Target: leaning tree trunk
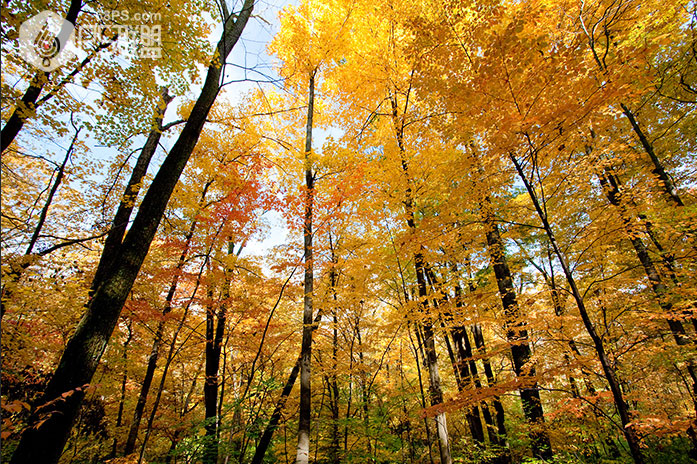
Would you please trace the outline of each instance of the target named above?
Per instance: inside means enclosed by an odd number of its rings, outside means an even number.
[[[672,181],[654,150],[653,144],[649,140],[647,136],[639,124],[633,112],[622,102],[621,107],[633,130],[639,139],[642,147],[649,157],[653,166],[652,172],[660,181],[663,188],[663,192],[667,199],[676,206],[680,207],[684,206],[682,199],[676,192]]]
[[[157,150],[163,129],[162,124],[167,107],[173,98],[168,93],[168,89],[165,87],[161,88],[163,105],[157,105],[154,116],[153,127],[138,157],[125,188],[120,202],[111,224],[111,228],[108,233],[105,242],[89,294],[93,295],[96,290],[95,285],[101,284],[114,263],[120,249],[134,206],[153,156]]]
[[[39,401],[11,459],[12,464],[56,463],[59,459],[78,413],[85,391],[92,378],[119,318],[121,311],[149,249],[174,188],[197,142],[207,117],[220,89],[221,68],[220,62],[226,58],[241,34],[253,9],[254,0],[246,0],[242,10],[236,19],[229,18],[217,47],[215,60],[209,67],[201,93],[192,110],[190,117],[152,182],[127,235],[112,266],[102,282],[96,282],[93,286],[96,290],[87,305],[85,313],[75,332],[67,344],[58,366],[42,397]]]
[[[620,179],[607,167],[604,172],[598,174],[601,185],[610,203],[618,209],[626,232],[640,262],[645,271],[651,287],[663,312],[667,319],[668,326],[675,341],[678,346],[694,346],[694,342],[690,338],[682,323],[673,313],[673,305],[668,298],[668,289],[652,260],[646,247],[641,239],[634,230],[630,214],[622,200],[623,194],[620,190]],[[688,371],[692,384],[693,407],[697,418],[697,368],[693,357],[689,357],[686,362]],[[688,434],[692,442],[693,449],[697,451],[697,420],[693,419]]]

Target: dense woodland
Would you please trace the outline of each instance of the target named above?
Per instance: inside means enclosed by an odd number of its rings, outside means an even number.
[[[76,463],[343,463],[688,463],[697,460],[697,5],[694,0],[304,0],[274,7],[259,0],[178,0],[4,1],[2,12],[2,461],[14,464]],[[82,31],[96,31],[78,56],[50,73],[24,63],[16,50],[21,23],[46,9],[60,13]],[[156,11],[161,17],[161,58],[142,57],[124,48],[115,11],[128,11],[131,26]]]

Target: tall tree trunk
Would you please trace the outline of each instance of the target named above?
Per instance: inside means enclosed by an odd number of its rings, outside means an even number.
[[[11,459],[11,464],[57,463],[68,438],[84,395],[84,387],[90,383],[120,315],[121,311],[149,249],[174,188],[197,142],[208,114],[219,92],[221,73],[220,61],[225,59],[241,34],[253,8],[254,0],[246,0],[243,8],[236,20],[230,19],[225,26],[217,48],[216,64],[210,65],[201,93],[181,134],[164,161],[142,202],[137,215],[108,274],[102,282],[95,282],[93,286],[96,290],[88,304],[84,315],[67,345],[55,372],[29,421],[30,426],[25,429]]]
[[[667,323],[677,345],[682,346],[694,346],[694,342],[690,338],[681,321],[674,317],[672,304],[669,299],[668,289],[653,262],[644,243],[634,230],[633,222],[626,205],[622,200],[625,193],[621,192],[621,186],[619,178],[607,167],[603,172],[598,174],[601,185],[610,203],[618,209],[627,235],[644,270],[657,300],[667,319]],[[693,356],[687,359],[687,370],[692,382],[692,389],[693,407],[695,411],[695,418],[688,431],[688,435],[692,441],[693,448],[697,450],[697,400],[697,368]]]
[[[4,153],[20,131],[28,118],[33,116],[36,108],[38,98],[44,86],[48,81],[50,73],[45,71],[37,71],[24,94],[21,101],[15,108],[0,133],[0,153]],[[70,5],[65,20],[74,25],[81,10],[83,5],[82,0],[71,0]],[[61,50],[66,44],[60,44]],[[63,36],[62,31],[58,36]]]
[[[305,265],[304,282],[303,326],[302,337],[300,379],[300,397],[296,464],[309,464],[309,452],[311,413],[311,362],[313,307],[313,286],[314,282],[313,271],[313,239],[312,235],[313,219],[314,176],[311,158],[314,103],[315,68],[310,74],[305,146],[305,179],[306,183],[304,225],[303,229],[304,237],[304,261]]]
[[[414,355],[415,363],[417,370],[417,381],[418,379],[421,406],[424,410],[427,406],[426,397],[421,368],[422,363],[426,364],[425,356],[422,350],[423,345],[421,336],[417,325],[414,325],[414,332],[417,339],[417,343],[414,342],[411,336],[411,328],[409,332],[409,337]],[[432,436],[428,419],[424,416],[423,418],[429,456],[431,464],[435,464],[432,447]]]
[[[628,406],[623,396],[615,368],[606,353],[603,343],[594,326],[586,309],[584,300],[577,286],[572,273],[558,245],[546,215],[541,206],[536,194],[524,172],[521,165],[512,153],[508,154],[515,167],[519,177],[524,184],[556,256],[561,266],[572,294],[579,310],[580,315],[587,332],[591,339],[609,385],[622,425],[622,431],[627,441],[632,456],[636,464],[644,464],[644,459],[640,445],[639,438],[631,422]]]
[[[221,293],[222,301],[217,312],[212,302],[206,312],[205,374],[204,393],[205,419],[205,438],[203,454],[203,464],[217,464],[218,458],[218,431],[219,427],[218,404],[219,371],[221,351],[227,316],[227,307],[229,303],[231,278],[232,269],[226,268],[223,286]],[[227,256],[234,255],[234,244],[230,240],[227,245]],[[213,294],[211,289],[208,294]]]
[[[123,413],[126,394],[126,385],[128,377],[127,360],[128,362],[128,348],[133,336],[131,323],[130,320],[127,326],[128,331],[128,335],[125,342],[124,341],[122,360],[124,365],[121,384],[119,404],[115,426],[117,431],[122,425]],[[110,456],[112,459],[116,457],[117,451],[118,440],[115,435],[113,439],[112,450]]]
[[[487,196],[482,203],[482,218],[486,228],[486,237],[489,253],[506,319],[506,333],[507,339],[510,344],[514,370],[516,375],[521,381],[520,394],[524,413],[526,418],[536,429],[530,433],[533,455],[538,458],[550,459],[553,455],[549,438],[545,431],[538,428],[544,425],[544,413],[541,402],[534,365],[529,365],[531,354],[525,322],[521,318],[520,312],[509,266],[506,259],[504,245],[494,218],[489,197]]]
[[[204,258],[204,261],[200,267],[192,293],[177,326],[173,335],[165,362],[157,391],[147,423],[145,435],[142,442],[138,462],[140,464],[143,458],[156,416],[170,366],[174,358],[177,351],[176,346],[179,335],[186,321],[191,306],[200,286],[203,273],[210,258],[210,254],[212,251],[212,246]]]
[[[500,460],[503,464],[510,461],[510,455],[506,439],[507,435],[505,424],[505,415],[503,407],[499,397],[494,395],[492,402],[495,413],[496,425],[496,431],[493,430],[493,427],[489,429],[489,436],[491,441],[504,448],[504,452]],[[478,352],[483,358],[483,362],[484,370],[488,385],[491,389],[496,383],[496,381],[491,364],[486,356],[486,349],[483,334],[479,324],[473,324],[471,330],[474,342]],[[492,439],[492,431],[494,436]]]
[[[476,364],[472,359],[472,353],[465,327],[455,323],[452,313],[448,309],[443,315],[447,325],[444,337],[456,380],[458,391],[462,392],[469,388],[479,388],[481,385],[478,380]],[[466,419],[473,439],[481,446],[485,447],[484,431],[478,405],[474,405],[465,411]],[[430,266],[426,266],[426,276],[433,290],[442,294],[442,304],[447,303],[448,297],[446,292],[440,287],[437,277]],[[455,307],[463,309],[461,287],[456,283],[455,290]],[[447,331],[450,330],[454,347],[450,343]],[[438,306],[439,302],[434,299],[434,306]]]
[[[680,207],[684,206],[682,199],[675,191],[673,183],[660,160],[656,154],[653,146],[639,124],[633,112],[622,102],[621,107],[633,130],[639,139],[642,147],[649,157],[653,166],[652,173],[657,176],[661,183],[663,188],[663,192],[667,199],[676,206]]]
[[[338,374],[338,332],[337,283],[338,277],[336,268],[338,259],[330,231],[329,236],[329,240],[331,256],[330,281],[333,302],[332,315],[332,369],[330,377],[328,380],[330,396],[331,424],[331,440],[329,452],[329,461],[333,464],[339,464],[341,461],[339,453],[340,448],[339,425],[339,397]]]
[[[422,323],[424,335],[423,341],[426,363],[429,373],[429,395],[431,406],[437,406],[443,403],[443,396],[438,368],[432,317],[429,310],[427,299],[428,293],[425,268],[426,264],[420,250],[414,253],[414,263],[417,281],[418,292],[421,302],[421,310],[425,316]],[[412,237],[416,237],[417,231],[414,212],[415,207],[413,194],[412,181],[409,170],[404,142],[404,113],[400,113],[396,95],[390,93],[389,97],[392,109],[392,119],[399,152],[402,171],[407,185],[403,202],[405,206],[407,226]],[[452,464],[452,460],[446,414],[442,411],[438,411],[434,418],[436,425],[441,460],[441,464]]]

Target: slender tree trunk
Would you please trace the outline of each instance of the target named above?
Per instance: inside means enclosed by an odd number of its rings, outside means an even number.
[[[227,311],[230,295],[229,291],[231,282],[232,269],[226,269],[222,292],[222,301],[217,312],[211,302],[206,314],[205,376],[204,391],[205,421],[206,439],[204,443],[203,460],[204,464],[216,464],[218,460],[218,430],[219,426],[218,405],[219,369],[222,344],[225,330]],[[233,255],[234,246],[233,242],[228,242],[227,256]]]
[[[426,317],[422,323],[424,335],[423,339],[426,363],[429,371],[429,394],[431,406],[437,406],[443,403],[443,395],[440,382],[440,376],[438,368],[432,318],[429,312],[427,298],[428,292],[425,271],[426,264],[420,251],[414,253],[414,262],[419,296],[422,302],[420,306],[422,311]],[[405,208],[407,215],[406,220],[410,232],[415,238],[417,230],[414,213],[414,203],[412,181],[409,171],[404,142],[404,117],[399,115],[400,110],[395,95],[389,94],[392,110],[392,116],[397,144],[399,149],[402,171],[407,184],[404,201]],[[452,464],[452,460],[446,414],[442,411],[438,411],[434,418],[436,425],[441,460],[441,464]]]
[[[639,139],[644,150],[649,157],[653,166],[652,173],[657,176],[661,183],[663,188],[663,192],[667,199],[676,206],[680,207],[684,206],[682,199],[675,191],[673,183],[660,160],[656,154],[653,146],[636,119],[632,111],[622,102],[621,107],[633,130]]]
[[[4,315],[6,310],[6,303],[11,301],[13,292],[24,272],[32,264],[33,250],[40,235],[54,197],[64,177],[65,169],[72,153],[80,131],[80,129],[76,129],[75,134],[67,150],[63,161],[56,171],[56,176],[50,188],[48,195],[44,204],[24,255],[18,263],[10,263],[10,270],[7,275],[3,277],[2,291],[0,297],[0,321]]]
[[[333,464],[339,464],[341,461],[339,453],[340,448],[339,425],[339,402],[338,369],[338,333],[337,282],[338,278],[336,268],[338,259],[336,253],[330,231],[329,238],[331,256],[330,283],[334,307],[332,309],[332,369],[330,377],[328,380],[330,396],[331,424],[331,442],[329,452],[329,461]]]
[[[539,387],[535,378],[535,367],[529,363],[531,354],[525,322],[521,319],[520,312],[510,270],[506,259],[504,245],[494,218],[489,197],[487,195],[482,204],[482,218],[486,228],[486,238],[493,268],[506,319],[506,336],[510,344],[514,370],[521,383],[520,392],[523,409],[526,419],[537,429],[530,432],[533,454],[536,458],[550,459],[553,455],[549,438],[545,431],[538,428],[544,424],[544,414],[540,398]]]
[[[455,323],[452,313],[448,310],[444,315],[448,328],[443,324],[445,330],[444,337],[456,380],[458,391],[462,392],[470,388],[479,388],[478,376],[476,370],[476,364],[472,360],[472,353],[465,327]],[[481,447],[485,447],[484,431],[478,405],[474,405],[465,411],[465,415],[472,437]],[[447,303],[447,293],[439,286],[437,278],[431,267],[426,266],[426,276],[430,284],[436,292],[443,294],[442,303]],[[455,304],[457,308],[463,309],[461,287],[456,283],[455,290]],[[451,346],[447,332],[450,328],[453,342]],[[434,306],[438,306],[438,301],[434,299]],[[466,343],[463,338],[467,338]]]
[[[208,114],[218,94],[221,75],[221,65],[211,64],[199,98],[194,105],[190,117],[154,179],[142,202],[137,215],[108,274],[102,282],[94,282],[95,291],[75,332],[67,344],[58,366],[29,422],[11,459],[12,464],[54,463],[58,461],[70,433],[84,395],[85,386],[90,383],[120,315],[121,311],[149,249],[174,188],[197,142]],[[246,0],[242,10],[236,20],[230,19],[225,26],[221,39],[218,44],[216,61],[224,60],[241,34],[253,8],[254,0]]]
[[[128,362],[128,347],[133,337],[133,333],[130,320],[127,326],[128,331],[128,335],[125,342],[124,341],[122,359],[124,367],[123,370],[120,394],[119,405],[115,427],[117,431],[122,425],[123,413],[126,394],[126,385],[128,377],[127,360]],[[111,454],[110,453],[110,458],[115,458],[117,453],[117,448],[118,440],[116,436],[114,436]]]
[[[604,172],[598,174],[601,185],[610,203],[619,209],[622,221],[629,239],[644,270],[659,304],[667,318],[667,323],[677,345],[682,346],[693,346],[694,342],[690,338],[681,321],[674,317],[672,304],[669,299],[668,289],[653,262],[646,247],[641,239],[635,232],[633,228],[632,220],[626,206],[623,202],[620,181],[607,167]],[[686,363],[692,386],[693,407],[697,419],[697,369],[695,365],[694,357],[689,357]],[[697,420],[694,419],[688,434],[692,441],[693,448],[697,450]]]
[[[370,417],[370,393],[368,390],[368,383],[366,377],[367,368],[365,361],[363,347],[363,343],[360,331],[360,318],[357,317],[354,325],[354,329],[358,343],[358,355],[360,366],[359,374],[362,400],[362,412],[364,427],[364,435],[367,441],[366,460],[368,462],[375,462],[373,454],[371,438]]]
[[[411,337],[411,332],[409,336],[412,347],[417,371],[417,376],[419,387],[421,406],[424,410],[427,406],[426,397],[421,367],[421,363],[426,364],[425,357],[421,349],[423,345],[421,335],[420,337],[418,326],[415,326],[414,331],[418,342],[415,344]],[[429,422],[426,417],[423,417],[429,456],[431,464],[434,464],[434,460],[432,448],[432,436]]]
[[[304,226],[304,260],[305,264],[304,283],[304,300],[300,379],[300,397],[297,452],[295,464],[308,464],[309,458],[311,411],[311,363],[313,308],[313,286],[314,282],[313,271],[313,216],[314,176],[311,159],[312,149],[312,131],[313,125],[315,70],[309,75],[309,91],[305,146],[305,178],[306,184]]]
[[[492,425],[488,430],[490,441],[497,444],[503,448],[503,452],[499,460],[502,464],[510,462],[510,452],[508,448],[507,437],[507,433],[505,425],[505,415],[503,407],[499,397],[494,395],[492,402],[495,414],[496,431]],[[485,375],[490,388],[496,384],[496,380],[490,362],[486,356],[486,349],[483,334],[479,324],[473,324],[471,330],[474,342],[478,352],[482,357]]]
[[[541,221],[549,241],[566,277],[571,293],[575,300],[583,323],[591,339],[609,385],[621,421],[623,433],[630,449],[631,454],[636,464],[641,464],[645,462],[640,445],[639,438],[631,422],[628,406],[623,396],[614,366],[607,355],[603,343],[594,326],[586,309],[584,300],[577,286],[572,273],[558,245],[546,215],[541,206],[536,194],[526,176],[519,162],[510,152],[509,156],[514,165],[519,177],[524,184],[535,209]]]

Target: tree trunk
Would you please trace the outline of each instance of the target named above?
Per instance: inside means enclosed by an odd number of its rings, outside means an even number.
[[[338,374],[338,335],[337,280],[338,280],[336,267],[338,259],[332,238],[331,231],[329,234],[329,240],[331,256],[330,283],[334,305],[332,309],[333,326],[332,335],[332,371],[328,381],[330,394],[331,426],[331,440],[329,452],[329,462],[333,464],[339,464],[341,461],[339,453],[340,448],[339,425],[339,397]]]
[[[429,394],[431,406],[436,406],[443,403],[443,395],[440,383],[440,375],[438,369],[432,318],[429,312],[427,299],[428,291],[426,281],[425,264],[422,253],[419,251],[414,253],[414,263],[417,281],[418,294],[421,300],[421,309],[425,317],[422,323],[424,332],[423,345],[427,367],[429,372]],[[414,213],[414,203],[412,182],[406,157],[404,142],[404,118],[400,116],[396,96],[390,93],[389,97],[392,108],[392,118],[399,152],[402,171],[407,184],[404,201],[407,225],[412,237],[415,237],[417,230]],[[439,411],[434,418],[436,424],[440,455],[442,464],[452,464],[452,460],[446,416],[445,412]]]
[[[133,335],[131,324],[130,320],[127,327],[128,329],[128,335],[125,342],[124,341],[122,359],[124,366],[122,377],[119,404],[115,426],[117,431],[122,425],[123,413],[126,394],[126,385],[128,377],[127,360],[128,362],[128,347]],[[112,450],[110,456],[111,460],[116,457],[118,440],[116,435],[113,440]]]
[[[487,245],[493,268],[506,319],[505,327],[507,339],[510,344],[514,370],[516,375],[521,381],[520,394],[524,413],[526,418],[536,429],[544,424],[544,414],[540,398],[539,387],[535,378],[535,369],[533,365],[528,365],[531,355],[525,323],[521,318],[510,270],[505,256],[504,245],[494,218],[489,197],[486,196],[482,204],[482,218],[486,228]],[[535,430],[530,433],[533,455],[538,458],[545,459],[551,459],[553,455],[549,438],[544,430]]]
[[[221,290],[222,301],[216,314],[212,301],[206,313],[205,375],[204,392],[205,420],[205,437],[203,455],[203,464],[217,464],[218,458],[218,431],[219,427],[218,404],[218,383],[221,351],[225,330],[227,311],[230,295],[231,274],[232,270],[226,268],[222,291]],[[227,242],[227,256],[233,255],[235,245],[231,242]],[[208,293],[212,295],[212,289]]]
[[[622,102],[621,107],[625,116],[626,116],[646,153],[648,154],[653,166],[652,172],[660,181],[663,187],[663,194],[676,206],[681,207],[685,205],[679,195],[675,192],[673,183],[655,152],[653,146],[639,124],[631,110]]]
[[[164,86],[161,90],[162,94],[163,105],[158,105],[155,111],[153,123],[154,127],[151,131],[141,151],[132,171],[131,176],[125,188],[120,202],[111,224],[94,278],[90,294],[93,295],[96,290],[95,285],[101,284],[114,263],[122,243],[136,201],[152,158],[158,147],[162,132],[162,123],[168,104],[174,99],[168,93],[168,89]]]
[[[668,289],[653,262],[646,247],[641,239],[634,231],[632,225],[632,220],[626,206],[622,201],[622,195],[619,178],[612,173],[608,167],[605,172],[598,174],[601,185],[610,203],[619,209],[622,221],[629,239],[644,270],[659,304],[667,318],[667,323],[677,345],[682,346],[689,346],[695,344],[688,335],[681,321],[674,317],[672,304],[667,297]],[[697,367],[692,356],[686,361],[688,373],[692,381],[693,405],[697,418]],[[697,451],[697,434],[695,430],[697,426],[697,420],[693,420],[688,435],[691,439],[693,447]]]
[[[44,205],[41,211],[26,251],[19,263],[10,263],[10,270],[3,279],[4,280],[0,297],[0,321],[4,315],[6,310],[6,303],[11,301],[13,292],[24,272],[32,264],[32,256],[33,250],[42,230],[46,218],[54,197],[63,179],[66,166],[74,149],[80,130],[81,129],[77,129],[66,153],[62,163],[58,168]]]
[[[313,307],[313,247],[312,243],[314,179],[311,157],[312,147],[312,134],[314,103],[314,87],[316,70],[313,70],[309,77],[309,91],[305,146],[305,178],[306,182],[304,228],[304,261],[305,265],[304,280],[304,302],[300,378],[300,399],[296,464],[309,464],[309,451],[311,412],[311,362]]]
[[[221,71],[220,65],[210,64],[200,96],[194,106],[190,117],[154,179],[144,198],[131,228],[126,236],[113,265],[103,281],[94,283],[94,295],[87,305],[86,311],[75,332],[67,344],[58,366],[29,422],[11,459],[11,464],[56,463],[60,457],[84,396],[84,389],[90,382],[115,327],[124,304],[145,258],[175,186],[197,142],[208,114],[218,94]],[[216,61],[226,58],[244,28],[253,8],[254,0],[247,0],[236,21],[228,21],[218,44]]]

